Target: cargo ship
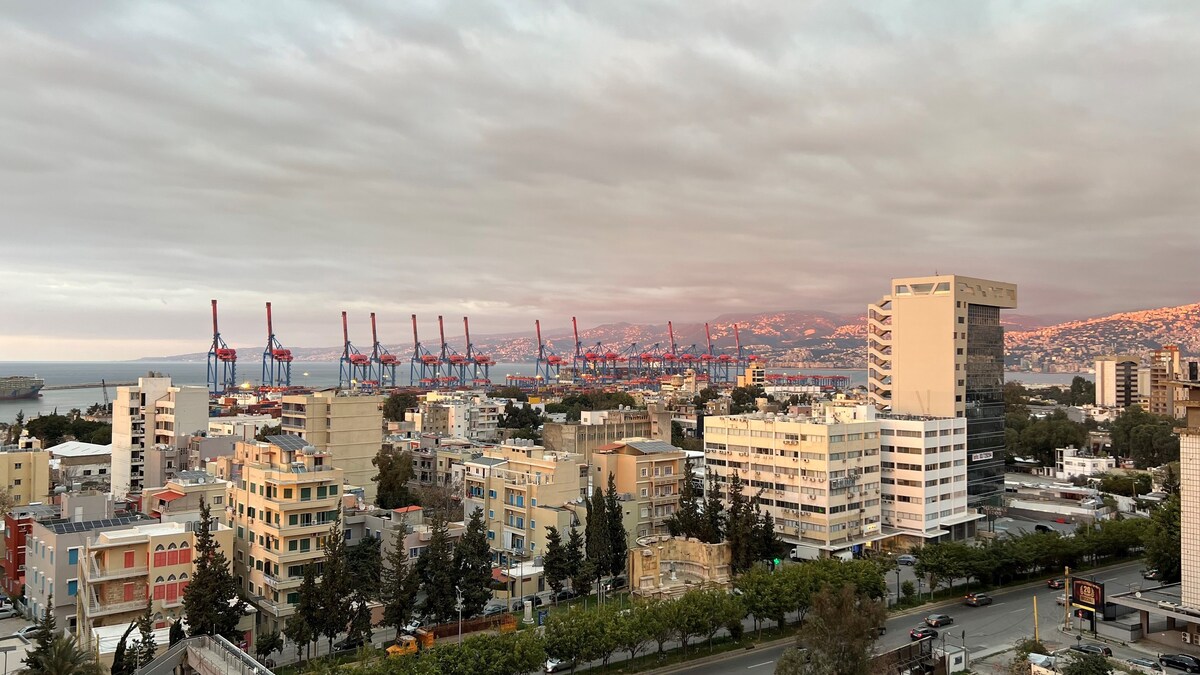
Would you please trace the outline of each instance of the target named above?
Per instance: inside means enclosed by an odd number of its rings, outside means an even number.
[[[41,378],[25,376],[5,376],[0,378],[0,400],[33,399],[38,398],[45,383]]]

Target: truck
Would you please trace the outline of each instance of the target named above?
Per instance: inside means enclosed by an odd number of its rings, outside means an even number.
[[[789,554],[791,561],[818,560],[823,557],[827,557],[838,559],[844,562],[852,560],[853,556],[852,552],[848,550],[844,550],[830,553],[826,556],[823,556],[821,550],[815,547],[803,545],[796,545]]]

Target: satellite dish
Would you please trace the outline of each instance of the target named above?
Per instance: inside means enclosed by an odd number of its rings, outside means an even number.
[[[1140,599],[1142,596],[1141,592],[1139,591],[1135,592],[1135,598],[1136,598]]]

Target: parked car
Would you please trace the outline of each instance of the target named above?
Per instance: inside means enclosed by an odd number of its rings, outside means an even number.
[[[1065,594],[1061,594],[1056,597],[1056,604],[1061,606],[1065,606],[1067,602],[1067,598]]]
[[[1095,644],[1083,643],[1069,646],[1071,650],[1089,654],[1099,655],[1107,657],[1112,656],[1112,650],[1108,646]]]
[[[568,659],[560,659],[551,657],[547,659],[543,669],[545,673],[554,673],[573,668],[575,663]]]
[[[1161,666],[1179,669],[1189,673],[1200,673],[1200,661],[1197,657],[1185,654],[1158,654],[1158,660]]]
[[[536,609],[544,604],[544,601],[536,594],[534,595],[529,595],[513,603],[513,611],[524,611],[526,603],[531,603],[531,606]]]
[[[400,630],[402,634],[411,635],[421,628],[422,622],[420,618],[414,618]]]
[[[953,623],[953,618],[945,614],[933,614],[926,617],[924,621],[927,626],[934,627],[943,627]]]
[[[0,619],[6,619],[15,617],[19,616],[19,612],[15,608],[11,606],[0,607]]]
[[[993,604],[993,599],[991,596],[981,593],[972,593],[965,596],[964,604],[975,607]]]
[[[565,601],[577,597],[577,594],[572,589],[568,589],[564,588],[554,595],[554,599],[557,601]]]
[[[618,576],[610,579],[605,585],[605,590],[610,591],[623,588],[627,585],[627,579],[623,576]]]
[[[924,626],[919,626],[910,630],[910,638],[912,641],[916,641],[928,638],[934,638],[938,637],[938,630]]]
[[[1158,569],[1152,568],[1142,570],[1141,574],[1144,579],[1149,580],[1160,580],[1162,576]]]
[[[1062,589],[1066,586],[1063,578],[1053,578],[1047,581],[1047,587],[1053,589]]]
[[[1134,658],[1127,659],[1127,663],[1135,669],[1144,672],[1151,671],[1156,672],[1160,672],[1163,670],[1160,664],[1151,659],[1136,657]]]
[[[15,631],[12,635],[30,641],[35,639],[40,629],[35,623]]]
[[[886,625],[880,624],[877,628],[877,635],[882,636],[886,634],[887,630]]]
[[[337,652],[342,651],[357,650],[365,645],[365,641],[359,636],[348,637],[333,644],[333,651]]]
[[[901,565],[914,566],[917,562],[917,556],[909,554],[905,554],[897,557],[897,563]]]
[[[507,611],[505,605],[489,604],[482,609],[481,616],[486,617],[496,616],[504,613]]]

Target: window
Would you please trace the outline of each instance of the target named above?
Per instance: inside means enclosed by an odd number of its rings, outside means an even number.
[[[312,489],[309,487],[300,488],[300,501],[308,501],[312,499]]]
[[[292,499],[293,495],[293,488],[283,488],[283,495],[284,499]]]
[[[488,539],[490,540],[494,540],[495,538],[495,532],[490,530],[488,532]]]
[[[14,464],[14,470],[20,470],[22,467],[22,463],[18,462]]]
[[[68,548],[68,564],[73,566],[77,565],[78,561],[79,547],[73,548]]]
[[[67,592],[68,596],[73,597],[77,595],[78,583],[76,579],[70,579],[67,583]]]
[[[495,490],[488,490],[488,497],[492,499],[495,499],[497,495]]]
[[[490,519],[494,519],[494,510],[489,509],[488,512],[488,518]]]
[[[300,540],[300,546],[299,550],[302,552],[310,551],[311,540],[307,538]]]
[[[299,599],[299,592],[291,592],[286,595],[286,602],[289,604],[297,604]]]
[[[298,540],[289,540],[288,545],[288,551],[298,551]]]
[[[640,476],[643,477],[647,477],[648,475],[648,468],[643,466],[640,470]]]
[[[14,481],[14,485],[19,486],[22,484],[22,480],[20,479],[15,479]]]

